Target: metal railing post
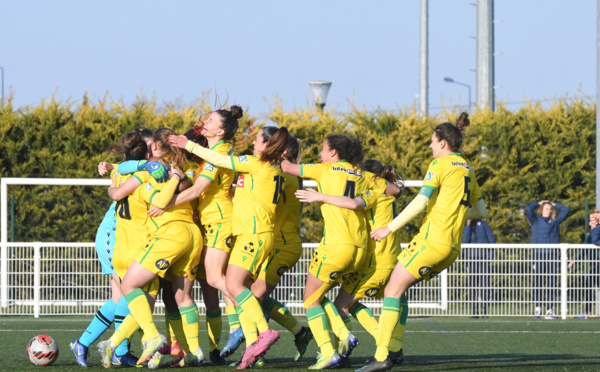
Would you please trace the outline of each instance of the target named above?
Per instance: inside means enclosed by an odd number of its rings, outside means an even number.
[[[560,250],[561,254],[560,259],[560,265],[561,265],[560,269],[561,291],[561,319],[567,319],[567,295],[568,291],[567,272],[567,262],[568,258],[567,251],[567,247],[561,244]]]
[[[34,247],[34,317],[39,319],[40,313],[40,296],[41,288],[40,290],[41,272],[41,245],[37,243]]]

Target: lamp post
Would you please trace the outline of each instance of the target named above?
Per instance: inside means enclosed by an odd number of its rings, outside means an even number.
[[[316,106],[317,106],[321,112],[325,106],[328,92],[332,83],[325,81],[314,81],[308,83],[311,88]]]
[[[453,79],[449,77],[444,77],[444,81],[448,83],[452,83],[460,85],[468,88],[468,93],[469,101],[468,99],[469,104],[468,109],[470,110],[472,105],[471,96],[471,86],[467,84],[456,81]]]

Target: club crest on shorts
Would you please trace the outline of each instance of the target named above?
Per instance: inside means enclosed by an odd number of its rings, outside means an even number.
[[[353,273],[348,273],[342,276],[342,281],[346,281],[352,274]]]
[[[279,276],[283,276],[286,271],[288,270],[288,266],[284,265],[280,267],[277,270],[277,275]]]
[[[337,280],[338,277],[340,273],[340,271],[334,271],[329,274],[329,278],[332,280]]]
[[[429,274],[430,279],[431,279],[437,276],[438,274],[439,276],[439,272],[433,271],[432,270]]]
[[[193,275],[196,275],[198,271],[199,267],[199,265],[196,265],[191,271],[192,276]]]
[[[228,248],[231,248],[232,238],[232,236],[230,236],[226,239],[225,243]]]
[[[254,245],[252,242],[249,242],[248,245],[244,246],[244,250],[251,254],[254,253],[255,250]]]
[[[425,266],[424,266],[420,268],[418,272],[419,272],[419,275],[423,277],[424,276],[428,274],[431,270],[431,267]]]
[[[367,289],[364,293],[366,297],[367,297],[371,298],[376,296],[379,290],[379,288],[375,287],[373,288]]]
[[[160,259],[155,262],[155,264],[156,268],[162,271],[162,270],[166,270],[170,265],[169,261],[165,259]]]

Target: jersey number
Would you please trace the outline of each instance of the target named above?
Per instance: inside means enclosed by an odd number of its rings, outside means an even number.
[[[469,183],[471,182],[471,178],[467,176],[464,176],[465,183],[464,190],[465,198],[460,201],[460,205],[466,206],[467,208],[470,207],[471,191],[469,188]]]
[[[349,197],[353,199],[355,198],[355,194],[356,182],[354,181],[347,181],[346,184],[343,196]]]
[[[285,177],[277,175],[279,176],[274,176],[275,188],[275,190],[273,200],[273,204],[278,204],[279,198],[283,191],[283,185],[285,181]]]
[[[116,206],[116,210],[118,215],[121,219],[131,220],[130,208],[129,207],[128,200],[128,196],[123,199],[117,202]]]

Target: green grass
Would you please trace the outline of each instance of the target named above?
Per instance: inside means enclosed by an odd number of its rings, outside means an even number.
[[[471,319],[467,318],[439,318],[409,318],[404,341],[405,364],[393,370],[420,371],[474,371],[478,370],[495,371],[600,371],[600,320],[539,320],[520,318]],[[90,320],[91,317],[48,317],[37,319],[26,317],[0,317],[0,359],[3,371],[20,371],[37,369],[27,360],[26,349],[28,341],[37,334],[49,334],[59,343],[60,355],[56,363],[48,370],[55,371],[82,370],[75,362],[68,345],[71,340],[78,338]],[[290,371],[303,371],[315,361],[316,347],[312,342],[305,357],[295,364],[292,359],[295,351],[292,335],[282,330],[282,339],[268,352],[265,366],[253,370]],[[361,342],[350,358],[356,369],[376,350],[374,340],[354,321],[353,331]],[[93,344],[88,359],[91,366],[90,370],[103,370],[99,363],[99,356]],[[214,367],[208,362],[197,371],[234,371],[231,367]],[[201,330],[202,346],[207,355],[208,347],[203,323]],[[134,353],[140,354],[139,339],[136,335],[133,343]],[[224,317],[224,330],[221,342],[225,343],[227,322]],[[230,361],[240,359],[239,350]],[[109,337],[106,332],[100,339],[104,340]],[[165,327],[159,320],[159,329]],[[275,325],[275,329],[281,330],[281,326]]]

